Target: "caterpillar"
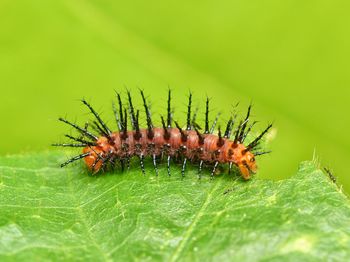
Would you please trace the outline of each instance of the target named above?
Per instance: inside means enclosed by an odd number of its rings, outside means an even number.
[[[163,161],[167,162],[167,174],[171,176],[170,164],[172,160],[181,164],[181,175],[185,176],[187,162],[198,164],[198,175],[201,176],[203,165],[211,167],[211,177],[212,179],[220,164],[228,164],[228,172],[231,173],[233,165],[237,167],[241,176],[247,181],[258,170],[255,157],[271,151],[256,151],[262,138],[271,128],[272,124],[268,125],[265,130],[248,144],[244,146],[244,140],[257,122],[247,123],[249,122],[252,105],[249,105],[245,118],[239,122],[234,131],[237,118],[236,113],[228,121],[223,134],[219,125],[217,136],[214,131],[220,115],[219,113],[209,128],[209,100],[207,96],[205,113],[204,132],[196,122],[198,108],[192,113],[192,93],[190,92],[188,99],[186,128],[182,128],[173,118],[173,112],[171,106],[172,95],[170,88],[168,91],[166,119],[161,115],[161,127],[154,126],[149,105],[143,91],[140,91],[147,123],[147,128],[141,128],[139,122],[140,110],[136,110],[133,104],[131,93],[127,89],[127,105],[123,105],[120,93],[116,93],[117,104],[113,103],[113,110],[118,129],[118,131],[112,132],[97,112],[85,99],[81,101],[93,115],[95,119],[90,126],[88,122],[82,127],[63,118],[59,118],[60,121],[74,128],[79,133],[81,137],[74,137],[70,135],[64,135],[75,142],[69,143],[57,143],[52,146],[71,147],[82,147],[82,153],[61,164],[63,167],[80,159],[84,159],[86,166],[94,174],[116,167],[118,162],[122,170],[130,167],[130,159],[138,156],[142,173],[145,174],[144,162],[146,157],[151,157],[156,176],[158,173],[158,163]],[[129,125],[133,130],[127,130]],[[89,125],[93,131],[88,130]],[[127,124],[129,118],[131,123]]]

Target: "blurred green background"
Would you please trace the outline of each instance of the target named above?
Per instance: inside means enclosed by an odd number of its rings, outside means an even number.
[[[281,178],[290,176],[295,172],[300,161],[312,159],[314,152],[324,166],[329,166],[342,184],[350,192],[350,179],[347,169],[350,145],[349,135],[350,63],[350,5],[348,1],[272,1],[148,1],[76,0],[46,1],[32,0],[0,0],[0,40],[1,140],[0,155],[48,149],[51,142],[63,141],[62,136],[69,128],[56,120],[59,115],[82,123],[90,117],[77,99],[85,97],[102,112],[105,118],[112,119],[111,106],[115,89],[125,93],[125,85],[135,93],[138,86],[144,89],[153,105],[154,117],[158,120],[160,112],[165,112],[165,96],[169,85],[174,91],[174,103],[178,119],[184,119],[185,106],[189,89],[193,90],[196,103],[203,106],[206,95],[212,97],[213,109],[223,111],[223,120],[228,118],[232,103],[240,102],[240,111],[245,113],[247,105],[253,100],[255,118],[260,121],[259,131],[270,121],[274,121],[273,139],[270,144],[273,154],[259,158],[261,178]]]

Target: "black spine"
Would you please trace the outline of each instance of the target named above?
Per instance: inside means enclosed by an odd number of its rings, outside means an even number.
[[[237,141],[242,142],[242,140],[244,135],[245,129],[249,120],[251,109],[252,105],[250,104],[248,108],[247,113],[245,120],[244,120],[239,134],[237,138]]]
[[[92,113],[96,118],[97,120],[101,125],[104,130],[108,135],[108,137],[111,133],[110,129],[107,126],[102,120],[99,115],[88,102],[84,99],[82,101],[83,105],[84,104],[89,108]]]
[[[98,137],[89,132],[85,129],[84,129],[73,123],[72,123],[65,119],[61,118],[59,118],[59,121],[63,122],[73,127],[80,132],[88,137],[93,140],[97,140],[98,138]]]
[[[73,162],[85,157],[90,155],[90,152],[86,152],[88,153],[81,154],[72,158],[61,164],[61,167],[63,167]]]
[[[129,106],[130,110],[130,114],[131,122],[133,130],[137,129],[136,128],[135,124],[136,120],[135,111],[133,105],[130,91],[127,91]]]
[[[65,136],[70,139],[84,144],[92,146],[95,146],[96,144],[92,142],[84,140],[83,139],[74,137],[67,134]]]
[[[124,122],[123,131],[121,137],[124,141],[128,136],[127,133],[127,111],[128,110],[124,109]]]
[[[96,131],[100,133],[98,134],[105,136],[105,137],[109,137],[109,136],[106,132],[98,123],[99,122],[93,121],[94,126]]]
[[[247,130],[244,134],[242,138],[242,144],[253,127],[257,122],[258,121],[255,121],[251,124],[250,125]]]
[[[168,93],[167,109],[167,127],[170,128],[172,123],[171,107],[171,91],[169,88]]]
[[[191,130],[191,114],[192,98],[192,94],[190,91],[188,104],[187,117],[187,130]]]
[[[146,99],[142,90],[140,90],[142,98],[145,111],[147,124],[147,135],[149,139],[152,139],[154,137],[153,126],[151,118],[151,114],[148,106],[147,103]]]
[[[205,119],[205,132],[203,133],[208,134],[209,132],[209,99],[207,96],[206,103]]]
[[[80,144],[64,143],[55,143],[51,145],[53,146],[68,147],[85,147],[88,145],[84,143]]]
[[[121,98],[119,93],[117,93],[117,97],[119,106],[119,111],[121,126],[121,130],[123,130],[123,129],[126,124],[125,125],[125,120],[123,116],[123,108]]]
[[[258,156],[270,153],[273,151],[263,151],[261,152],[254,152],[254,156]]]
[[[225,143],[223,137],[222,139],[221,129],[219,125],[218,130],[218,138],[217,145],[218,147],[222,147],[224,144]]]
[[[164,138],[165,140],[169,140],[170,138],[170,134],[167,127],[166,128],[165,122],[163,116],[161,116],[161,119],[164,132]]]
[[[175,124],[179,131],[181,135],[181,140],[182,142],[186,142],[187,140],[187,134],[184,133],[184,132],[177,122],[175,120]]]
[[[257,146],[259,142],[262,138],[269,130],[272,126],[272,124],[269,124],[265,130],[254,140],[247,146],[247,149],[250,150]]]
[[[118,112],[117,110],[114,102],[112,102],[112,107],[116,123],[117,123],[118,130],[120,131],[122,130],[121,123],[120,118],[119,120]]]
[[[240,141],[237,139],[239,138],[240,130],[242,126],[242,121],[240,121],[240,123],[237,128],[235,135],[234,142],[235,144]]]
[[[205,139],[203,135],[199,132],[197,128],[195,128],[196,133],[198,137],[198,143],[200,146],[204,144],[204,139]]]
[[[221,114],[222,113],[218,113],[215,118],[210,130],[211,135],[214,131],[219,118]]]
[[[224,135],[225,138],[229,138],[230,136],[230,135],[232,128],[232,124],[233,122],[232,117],[231,117],[228,122],[226,128]]]
[[[135,124],[135,132],[134,136],[135,140],[137,140],[138,141],[141,137],[142,136],[140,131],[139,122],[139,111],[138,109],[136,113]]]

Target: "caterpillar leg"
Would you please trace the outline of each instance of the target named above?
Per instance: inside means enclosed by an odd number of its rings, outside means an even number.
[[[144,155],[142,154],[139,155],[140,163],[141,170],[143,174],[144,176],[145,174],[144,159]]]
[[[229,162],[229,167],[228,174],[230,175],[232,171],[232,168],[233,162]]]
[[[214,177],[215,172],[219,163],[220,162],[216,161],[212,170],[211,175],[211,179],[215,178]]]
[[[202,168],[203,164],[203,160],[201,160],[199,164],[198,171],[198,179],[201,179]]]
[[[158,175],[158,170],[156,160],[156,156],[154,153],[152,156],[153,164],[156,175],[157,177]]]
[[[184,158],[181,171],[182,177],[186,176],[185,175],[185,171],[187,162],[187,158]]]
[[[167,160],[167,171],[169,178],[171,176],[170,169],[170,163],[171,157],[172,156],[168,155]]]

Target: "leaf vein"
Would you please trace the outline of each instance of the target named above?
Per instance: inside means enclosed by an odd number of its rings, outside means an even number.
[[[213,194],[216,190],[221,184],[222,179],[219,181],[215,181],[214,186],[212,186],[210,191],[208,193],[206,198],[198,212],[194,218],[190,225],[184,233],[181,241],[177,247],[169,260],[170,261],[177,261],[180,255],[187,243],[190,239],[193,232],[198,222],[205,212],[206,209],[210,203],[212,198]]]

